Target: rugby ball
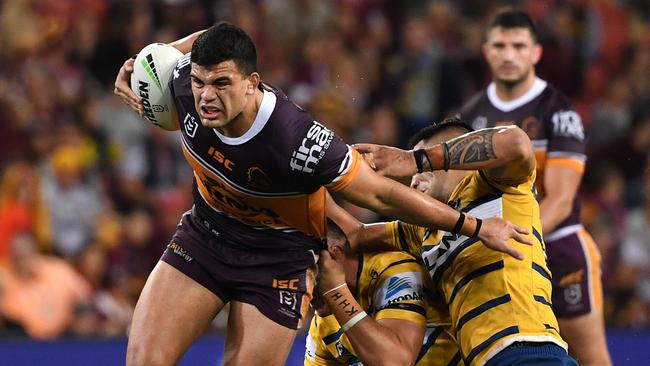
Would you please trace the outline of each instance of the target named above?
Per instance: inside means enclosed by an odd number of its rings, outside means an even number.
[[[178,130],[180,125],[174,101],[169,85],[176,63],[183,55],[179,50],[167,44],[161,43],[153,43],[143,48],[136,57],[131,78],[131,88],[140,99],[144,108],[144,117],[153,124],[166,130]]]

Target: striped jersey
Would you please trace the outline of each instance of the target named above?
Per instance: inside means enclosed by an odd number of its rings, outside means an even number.
[[[527,133],[533,145],[537,162],[538,192],[543,199],[544,193],[543,178],[546,165],[558,165],[584,172],[586,157],[585,153],[586,143],[583,126],[581,119],[566,97],[558,90],[537,77],[532,88],[522,96],[512,101],[503,101],[497,96],[495,83],[490,84],[486,90],[476,95],[465,104],[460,112],[460,117],[469,123],[476,129],[505,125],[517,125]],[[580,206],[577,197],[574,201],[571,214],[551,233],[546,233],[547,241],[560,231],[565,232],[569,228],[578,229],[580,220]]]
[[[530,175],[527,181],[516,186],[500,184],[479,171],[474,171],[464,178],[457,186],[450,197],[449,205],[478,218],[501,217],[529,230],[535,243],[531,246],[517,243],[512,239],[509,243],[525,254],[525,259],[520,261],[506,254],[488,249],[476,238],[431,230],[396,221],[386,224],[387,232],[394,246],[421,257],[437,291],[447,305],[451,322],[451,331],[457,342],[466,365],[482,365],[493,356],[514,342],[553,342],[566,349],[566,344],[559,335],[557,321],[551,308],[551,277],[546,262],[544,242],[541,235],[541,225],[539,207],[533,192],[535,172]]]
[[[357,288],[354,297],[369,316],[376,320],[387,319],[404,319],[425,326],[430,291],[425,284],[426,278],[426,273],[418,261],[409,254],[402,252],[383,252],[359,255],[359,269],[357,273]],[[305,365],[309,366],[324,365],[360,365],[353,348],[334,316],[330,315],[324,317],[314,314],[306,342]],[[427,359],[426,348],[418,357],[418,365],[425,365]]]
[[[235,138],[224,136],[216,129],[204,127],[195,108],[190,79],[190,53],[180,59],[175,69],[171,84],[179,116],[182,149],[186,159],[194,171],[194,207],[198,216],[205,221],[206,225],[226,243],[257,250],[300,249],[321,250],[325,231],[325,188],[335,191],[346,188],[358,171],[359,155],[331,131],[287,98],[282,92],[263,83],[259,86],[263,93],[263,98],[256,117],[250,129],[241,136]]]

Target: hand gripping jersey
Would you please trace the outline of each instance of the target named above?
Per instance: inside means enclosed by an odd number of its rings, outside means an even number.
[[[460,117],[477,129],[505,125],[517,125],[527,133],[533,144],[537,162],[537,172],[538,178],[537,187],[540,197],[544,197],[543,176],[545,165],[560,165],[574,169],[582,173],[584,169],[586,158],[585,152],[586,142],[581,118],[564,95],[541,79],[537,78],[529,91],[516,100],[505,102],[499,99],[496,93],[496,87],[494,83],[490,84],[486,90],[472,98],[460,111]],[[560,230],[564,233],[568,230],[578,231],[580,219],[580,208],[577,198],[573,204],[572,213],[551,233],[545,233],[547,240]]]
[[[414,322],[424,326],[426,321],[428,290],[425,286],[426,273],[416,259],[404,252],[381,252],[383,253],[365,254],[359,256],[359,266],[355,298],[363,309],[375,320],[386,319],[402,319]],[[324,365],[360,365],[360,361],[356,357],[352,346],[333,315],[322,317],[315,314],[311,324],[306,343],[305,364],[309,366]],[[425,363],[427,347],[425,342],[423,349],[418,357],[418,365],[430,365]]]
[[[535,244],[531,246],[509,242],[525,254],[525,260],[519,261],[506,254],[491,250],[475,238],[447,233],[442,233],[400,222],[387,223],[386,229],[394,246],[421,256],[437,290],[447,304],[451,320],[451,331],[461,349],[461,355],[466,365],[482,365],[493,356],[514,342],[552,342],[566,349],[566,344],[559,335],[557,321],[551,309],[551,287],[550,274],[547,268],[538,204],[533,193],[535,173],[525,182],[517,186],[499,184],[481,172],[475,171],[463,179],[455,189],[450,198],[450,205],[477,218],[501,217],[530,230]]]
[[[314,120],[279,91],[264,84],[259,84],[264,96],[253,126],[242,136],[235,138],[226,137],[215,129],[203,127],[195,108],[190,82],[190,53],[179,60],[171,82],[179,115],[182,147],[185,157],[194,170],[194,194],[195,211],[208,227],[226,243],[257,250],[308,249],[320,249],[322,239],[325,235],[325,186],[334,191],[342,189],[350,183],[358,169],[359,155],[328,129]]]

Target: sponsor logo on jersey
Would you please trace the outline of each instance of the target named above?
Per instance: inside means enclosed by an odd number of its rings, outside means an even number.
[[[563,111],[559,111],[553,114],[551,118],[553,125],[555,135],[570,138],[575,138],[581,141],[584,140],[584,130],[580,116],[574,110],[565,110]]]
[[[185,67],[191,63],[191,59],[190,54],[187,54],[183,56],[178,60],[177,65],[173,72],[173,78],[176,79],[180,77],[180,73],[179,70],[184,67]]]
[[[183,121],[183,125],[186,133],[189,137],[194,137],[198,128],[198,124],[193,116],[188,113],[187,113]]]
[[[149,83],[145,82],[146,81],[139,80],[138,90],[144,109],[144,115],[148,120],[156,125],[159,125],[159,122],[156,120],[152,106],[149,100],[149,87],[150,89]]]
[[[231,171],[234,169],[232,169],[235,164],[231,160],[226,158],[224,154],[215,148],[211,146],[208,150],[208,154],[212,156],[215,160],[229,170]]]
[[[414,292],[396,297],[392,299],[388,300],[386,305],[389,305],[395,303],[406,301],[424,301],[424,297],[422,293],[415,291]]]
[[[292,152],[292,157],[290,160],[290,166],[292,170],[296,170],[310,174],[313,173],[316,166],[324,156],[331,143],[334,136],[334,133],[318,122],[314,121],[306,136],[302,141],[300,146]]]
[[[397,274],[384,281],[382,286],[375,296],[375,303],[378,308],[382,308],[388,305],[398,302],[410,300],[413,301],[423,301],[422,275],[417,272],[403,272],[398,274]]]
[[[273,279],[272,283],[272,287],[274,288],[281,289],[285,289],[298,290],[298,287],[299,279],[291,279],[289,280],[285,279],[279,280],[281,279]]]
[[[178,244],[174,242],[172,242],[167,245],[168,250],[170,250],[175,254],[179,256],[188,262],[191,262],[193,259],[187,252],[185,249]]]
[[[402,290],[413,289],[413,287],[411,284],[411,279],[407,277],[393,277],[390,278],[387,290],[385,297],[387,300],[394,296]]]

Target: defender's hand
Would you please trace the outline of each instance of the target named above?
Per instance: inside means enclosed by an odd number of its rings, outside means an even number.
[[[342,262],[337,262],[332,255],[336,256],[343,255],[345,254],[341,252],[332,254],[327,250],[323,250],[320,254],[318,262],[319,271],[317,283],[317,293],[321,294],[342,284],[346,283],[344,270]]]
[[[131,59],[126,60],[120,69],[116,78],[114,86],[114,94],[118,96],[128,105],[140,115],[140,117],[144,117],[144,108],[140,100],[130,88],[130,80],[135,59]]]
[[[412,151],[408,151],[388,146],[371,144],[355,144],[353,146],[364,158],[375,171],[379,174],[396,180],[411,178],[417,171],[417,166]]]
[[[527,245],[533,245],[533,241],[526,235],[530,234],[528,230],[503,219],[497,218],[484,219],[478,236],[484,245],[490,249],[506,253],[517,259],[522,260],[524,259],[524,255],[509,245],[508,240],[512,238],[518,242]]]

